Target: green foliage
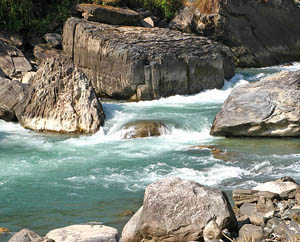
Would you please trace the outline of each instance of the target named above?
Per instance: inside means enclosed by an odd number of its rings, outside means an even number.
[[[67,17],[71,15],[72,8],[73,8],[77,0],[42,0],[38,1],[32,0],[0,0],[0,29],[12,32],[19,32],[23,33],[32,32],[40,35],[45,33],[50,30],[53,26],[58,24],[65,20]]]
[[[183,4],[183,0],[125,0],[122,2],[125,2],[128,6],[133,8],[138,7],[144,8],[149,10],[153,12],[157,11],[163,16],[169,18],[173,17],[176,12]]]

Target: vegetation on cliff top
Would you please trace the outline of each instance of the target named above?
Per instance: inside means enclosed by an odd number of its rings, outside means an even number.
[[[0,29],[12,32],[16,32],[25,34],[30,33],[41,35],[47,32],[52,31],[59,26],[61,26],[66,19],[71,15],[72,11],[77,3],[102,3],[105,1],[99,0],[41,0],[37,1],[31,0],[0,0]],[[118,5],[127,6],[131,8],[143,8],[157,13],[164,17],[171,18],[175,13],[183,4],[183,0],[124,0],[120,1],[116,1]],[[105,0],[106,3],[111,1]]]

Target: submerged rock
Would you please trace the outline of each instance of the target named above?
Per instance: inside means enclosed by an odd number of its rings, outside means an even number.
[[[117,242],[119,241],[119,237],[117,229],[110,227],[102,225],[73,225],[69,226],[53,230],[47,233],[46,236],[47,237],[54,240],[56,242]]]
[[[126,132],[124,136],[125,139],[135,138],[139,138],[155,136],[159,136],[167,131],[167,127],[164,123],[159,121],[146,120],[142,120],[140,121],[136,121],[125,124],[124,129],[125,127]]]
[[[226,228],[230,230],[236,228],[236,220],[232,210],[225,194],[218,190],[202,186],[195,182],[183,180],[174,177],[161,180],[150,185],[146,188],[143,205],[140,209],[125,226],[122,233],[122,242],[159,241],[196,241],[204,237],[204,229],[206,228],[205,238],[213,237],[219,238],[219,233],[211,233],[211,227],[217,227],[221,230]]]
[[[211,135],[222,136],[234,136],[238,137],[242,136],[261,137],[300,137],[300,71],[293,72],[283,72],[269,76],[257,82],[235,87],[224,103],[221,110],[217,115],[213,123],[211,130]]]
[[[195,94],[205,89],[220,88],[224,85],[224,78],[230,78],[234,73],[233,57],[228,48],[202,37],[182,33],[168,29],[133,27],[122,27],[90,22],[83,19],[71,18],[65,23],[63,35],[63,48],[66,53],[73,57],[74,62],[91,79],[97,94],[121,99],[150,100],[177,94]]]
[[[98,100],[91,84],[84,74],[77,69],[69,58],[62,57],[62,58],[47,59],[40,67],[33,79],[31,83],[31,87],[27,92],[22,102],[16,108],[16,115],[20,123],[24,127],[37,131],[41,131],[65,133],[95,133],[104,123],[105,116],[101,105]]]
[[[141,16],[139,13],[127,8],[120,8],[109,6],[100,5],[92,4],[77,4],[76,9],[76,11],[80,12],[85,19],[91,21],[109,24],[116,25],[139,25],[140,20]]]
[[[11,80],[4,78],[0,78],[0,119],[2,119],[6,121],[17,121],[17,119],[15,113],[15,109],[17,105],[24,97],[27,86],[19,82],[20,81]]]
[[[177,15],[170,25],[174,29],[186,32],[192,32],[216,40],[229,46],[235,55],[236,65],[242,67],[254,67],[267,66],[299,60],[299,45],[300,31],[299,27],[300,17],[300,8],[291,0],[286,1],[278,0],[259,1],[255,0],[231,0],[223,1],[210,0],[206,1],[200,1],[187,7]]]

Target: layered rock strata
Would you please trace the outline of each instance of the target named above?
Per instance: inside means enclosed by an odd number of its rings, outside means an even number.
[[[76,18],[69,18],[64,26],[63,41],[63,50],[72,57],[75,64],[91,79],[96,92],[100,95],[121,99],[150,100],[177,94],[192,94],[200,92],[204,89],[221,88],[224,83],[224,78],[230,78],[234,73],[234,67],[232,54],[227,47],[213,42],[203,37],[182,33],[168,29],[133,27],[121,27],[91,22]]]
[[[300,137],[300,70],[293,72],[283,72],[269,76],[257,82],[239,86],[234,89],[223,105],[221,110],[217,115],[213,123],[211,130],[211,135],[222,136],[233,136],[270,137]]]

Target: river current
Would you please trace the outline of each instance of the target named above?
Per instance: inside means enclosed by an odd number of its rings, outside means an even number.
[[[102,102],[107,118],[105,126],[96,134],[89,136],[72,136],[40,134],[23,128],[17,124],[0,121],[0,227],[8,228],[14,233],[25,227],[43,235],[50,230],[67,225],[97,221],[121,229],[130,217],[127,210],[136,211],[142,204],[144,190],[147,185],[162,178],[173,176],[193,180],[202,184],[224,190],[229,194],[235,188],[251,188],[263,182],[286,176],[290,176],[300,182],[300,139],[230,139],[210,136],[209,132],[213,120],[228,95],[235,86],[258,80],[263,77],[282,70],[292,71],[300,69],[300,62],[291,65],[254,69],[240,69],[230,81],[226,82],[222,90],[208,90],[192,96],[174,96],[153,101],[146,101],[135,103]],[[134,120],[161,120],[169,127],[162,136],[138,139],[122,139],[124,134],[123,125]],[[209,150],[190,149],[196,145],[214,145],[230,154],[224,160],[213,156]],[[0,236],[0,241],[7,241],[9,236]]]

